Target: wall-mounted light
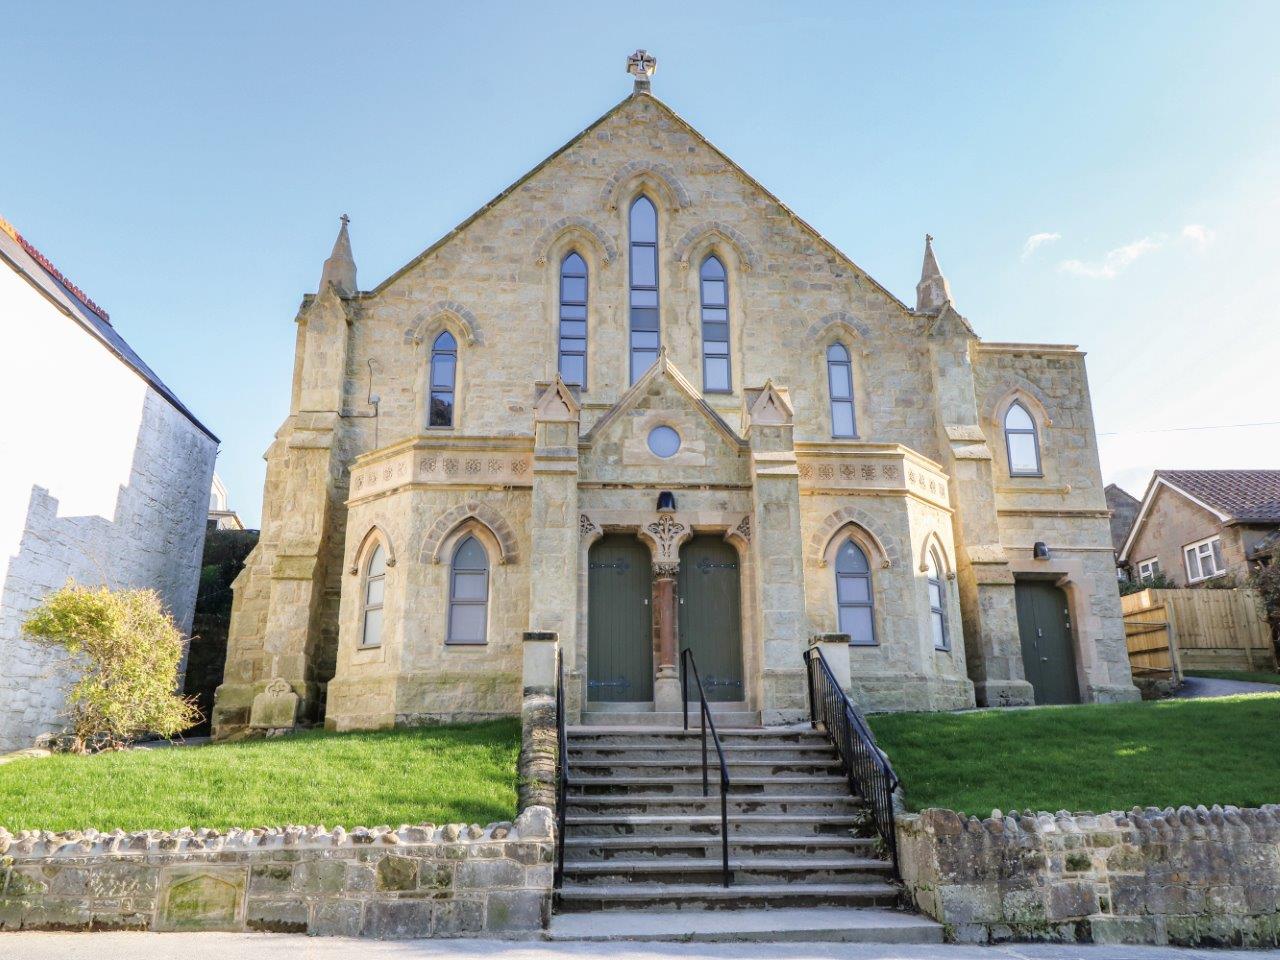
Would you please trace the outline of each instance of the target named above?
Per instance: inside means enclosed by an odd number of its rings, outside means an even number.
[[[1036,541],[1033,546],[1033,559],[1038,560],[1047,560],[1051,559],[1051,553],[1046,543],[1042,541]]]
[[[659,495],[657,505],[658,511],[676,511],[676,501],[673,493],[669,491],[662,491]]]

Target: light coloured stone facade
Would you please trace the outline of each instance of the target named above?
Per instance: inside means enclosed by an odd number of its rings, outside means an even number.
[[[1083,357],[1075,348],[984,344],[955,309],[930,247],[915,310],[881,287],[638,83],[634,93],[459,227],[370,291],[358,292],[345,221],[317,293],[300,307],[291,411],[268,452],[262,540],[237,583],[226,675],[214,717],[219,734],[247,725],[254,696],[274,677],[285,678],[302,699],[300,720],[350,728],[520,712],[522,631],[555,632],[566,667],[572,716],[590,704],[588,560],[592,544],[609,532],[633,534],[650,547],[654,568],[654,709],[678,704],[668,599],[683,543],[696,533],[722,536],[735,550],[741,586],[742,702],[769,723],[806,714],[802,653],[810,636],[837,629],[833,551],[852,536],[871,560],[876,645],[850,648],[852,688],[870,709],[952,709],[979,703],[1028,703],[1014,608],[1015,574],[1060,580],[1078,600],[1077,663],[1088,699],[1137,698],[1129,681]],[[661,355],[638,382],[629,386],[629,213],[641,194],[656,206]],[[448,644],[450,558],[468,534],[481,541],[488,559],[486,644]],[[708,253],[727,270],[731,392],[704,391],[699,272]],[[557,380],[560,265],[574,251],[587,265],[586,387]],[[999,405],[1017,397],[1040,418],[1046,476],[1010,481],[1004,467]],[[458,344],[453,425],[429,426],[430,355],[442,330]],[[836,342],[849,352],[858,436],[834,439],[825,350]],[[362,643],[368,564],[378,547],[388,559],[379,644]],[[940,556],[949,650],[933,643],[925,560],[932,549]],[[678,431],[681,449],[669,460],[651,454],[646,439],[657,425]],[[1031,561],[1035,541],[1050,543],[1053,561]],[[676,509],[658,513],[662,492],[674,494]]]
[[[155,589],[185,636],[191,628],[217,440],[182,408],[122,342],[103,343],[106,319],[9,228],[0,233],[0,335],[7,346],[0,353],[0,396],[10,414],[0,435],[0,691],[0,752],[30,746],[35,737],[61,728],[66,688],[77,676],[65,657],[29,642],[22,634],[23,621],[47,593],[74,579],[81,585]]]

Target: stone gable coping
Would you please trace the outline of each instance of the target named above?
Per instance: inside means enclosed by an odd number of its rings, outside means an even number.
[[[373,847],[391,846],[417,848],[444,844],[475,845],[521,841],[552,841],[553,834],[551,810],[541,805],[526,808],[513,822],[498,822],[485,825],[457,823],[438,826],[430,823],[354,828],[294,825],[229,829],[183,828],[172,831],[151,830],[102,832],[93,829],[53,832],[42,830],[24,830],[14,834],[0,826],[0,856],[28,859],[162,853],[204,852],[293,848],[297,849]]]

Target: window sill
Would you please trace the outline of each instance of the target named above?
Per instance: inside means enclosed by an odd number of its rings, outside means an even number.
[[[461,648],[468,647],[484,647],[488,645],[488,640],[478,641],[467,641],[445,640],[445,647],[457,647]]]
[[[1016,472],[1010,471],[1009,475],[1011,479],[1044,479],[1046,475],[1042,472]]]

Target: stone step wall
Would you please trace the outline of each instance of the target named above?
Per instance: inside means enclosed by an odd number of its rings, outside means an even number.
[[[897,826],[902,874],[909,895],[923,912],[944,924],[949,939],[966,942],[1032,940],[1263,947],[1280,946],[1280,804],[1255,809],[1188,807],[1101,814],[994,813],[984,821],[939,808],[899,817]]]
[[[270,931],[383,938],[458,937],[525,937],[540,931],[550,918],[554,846],[551,810],[538,806],[526,808],[513,824],[380,827],[352,830],[300,827],[124,833],[26,831],[13,836],[0,827],[0,930],[101,929]]]

